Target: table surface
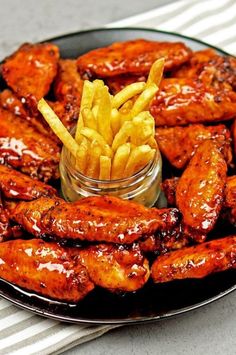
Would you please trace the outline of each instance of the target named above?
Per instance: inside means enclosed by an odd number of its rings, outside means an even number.
[[[63,353],[65,355],[73,354],[94,355],[107,354],[131,354],[144,355],[160,354],[175,355],[181,354],[196,355],[207,354],[228,355],[235,354],[236,344],[236,292],[222,299],[207,306],[174,319],[153,323],[132,326],[122,327],[112,331],[95,340],[81,345]],[[79,0],[42,0],[38,1],[32,0],[0,0],[0,31],[1,35],[0,46],[0,59],[9,54],[21,43],[28,41],[36,41],[66,33],[72,32],[83,29],[95,28],[114,21],[143,12],[173,1],[163,0],[147,0],[143,1],[131,0],[100,0],[96,1],[92,0],[83,1]]]

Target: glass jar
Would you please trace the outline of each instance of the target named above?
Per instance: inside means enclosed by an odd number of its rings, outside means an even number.
[[[126,178],[114,180],[99,180],[87,177],[75,169],[75,159],[67,149],[63,146],[59,167],[61,178],[61,190],[64,198],[68,201],[75,201],[81,198],[96,195],[111,195],[126,199],[133,200],[149,207],[153,206],[159,197],[162,171],[162,162],[159,150],[157,150],[153,160],[148,163],[143,169],[131,176]]]

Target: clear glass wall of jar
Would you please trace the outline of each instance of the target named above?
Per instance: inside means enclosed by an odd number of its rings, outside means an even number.
[[[111,195],[126,199],[133,200],[149,207],[153,206],[159,197],[162,171],[162,162],[160,152],[157,150],[153,160],[145,167],[131,177],[115,180],[98,180],[90,178],[82,174],[77,170],[75,168],[75,160],[69,151],[64,146],[61,155],[60,165],[61,185],[61,190],[64,198],[68,201],[75,201],[81,198],[96,195]]]

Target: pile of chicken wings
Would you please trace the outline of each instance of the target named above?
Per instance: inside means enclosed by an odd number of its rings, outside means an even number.
[[[211,49],[194,52],[183,43],[162,42],[138,39],[130,41],[117,43],[88,52],[75,59],[61,59],[58,46],[50,43],[36,44],[24,44],[1,64],[0,123],[0,278],[49,298],[69,302],[78,302],[97,286],[116,292],[135,291],[144,286],[147,281],[158,283],[187,278],[201,278],[213,273],[236,267],[236,178],[235,171],[236,149],[236,58],[221,56]],[[113,95],[132,82],[145,81],[153,62],[160,57],[165,57],[164,77],[149,109],[156,121],[156,139],[163,158],[163,179],[162,188],[167,201],[167,208],[147,208],[133,202],[110,196],[93,196],[74,202],[68,202],[58,195],[59,165],[61,144],[37,110],[37,101],[44,97],[69,131],[75,125],[79,114],[83,80],[103,79]],[[218,227],[222,224],[228,228]]]

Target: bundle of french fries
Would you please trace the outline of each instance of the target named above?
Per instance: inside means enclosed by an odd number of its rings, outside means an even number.
[[[43,98],[38,103],[39,110],[54,132],[73,155],[76,169],[88,177],[101,180],[111,180],[125,178],[131,176],[146,166],[149,162],[153,160],[157,147],[155,139],[155,122],[148,109],[150,103],[156,93],[163,74],[164,59],[160,58],[152,66],[147,81],[134,83],[127,86],[113,97],[109,92],[108,88],[101,79],[91,82],[85,79],[83,88],[80,111],[74,139],[54,112]]]

